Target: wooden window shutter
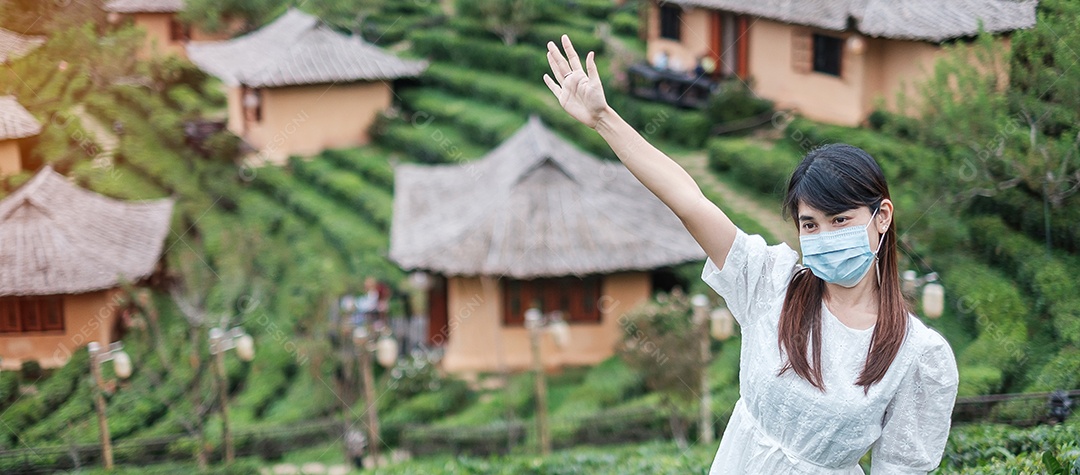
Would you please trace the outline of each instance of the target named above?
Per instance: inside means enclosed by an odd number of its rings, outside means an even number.
[[[738,31],[737,41],[738,55],[736,73],[738,77],[745,80],[749,77],[749,43],[750,39],[749,28],[749,18],[745,15],[739,15],[737,19]]]
[[[802,28],[793,28],[792,33],[792,45],[791,52],[792,68],[796,73],[807,74],[812,71],[813,63],[813,46],[812,35],[809,29]]]

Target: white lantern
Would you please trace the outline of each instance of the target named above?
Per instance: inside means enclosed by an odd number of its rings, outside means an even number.
[[[253,338],[249,335],[245,333],[237,337],[235,344],[237,355],[242,361],[249,362],[253,360],[255,352]]]
[[[930,282],[925,285],[923,289],[922,301],[923,311],[926,316],[934,319],[938,318],[943,314],[944,306],[944,289],[941,284],[934,282]]]
[[[541,311],[537,308],[528,308],[524,313],[525,327],[530,330],[538,328],[542,325],[542,315]]]
[[[902,292],[907,295],[912,295],[915,293],[917,286],[917,272],[913,270],[906,270],[901,275],[901,282]]]
[[[122,379],[126,379],[130,377],[133,371],[132,362],[129,355],[120,349],[113,354],[113,365],[116,376]]]
[[[352,335],[353,341],[358,344],[368,339],[369,334],[365,326],[361,325],[354,328]]]
[[[570,338],[570,333],[569,326],[563,319],[555,319],[550,323],[549,328],[557,347],[564,349],[569,346]]]
[[[414,288],[422,290],[429,290],[431,283],[429,276],[426,272],[420,271],[416,271],[409,274],[409,279],[410,283]]]
[[[848,50],[855,55],[861,55],[865,52],[866,48],[866,40],[860,35],[851,35],[846,41]]]
[[[376,344],[376,358],[379,364],[384,367],[387,368],[394,366],[397,361],[399,350],[398,342],[392,337],[388,336],[384,336],[379,338]]]
[[[711,312],[710,317],[711,322],[710,329],[711,336],[718,341],[725,341],[733,335],[734,331],[734,318],[730,311],[724,307],[715,309]]]

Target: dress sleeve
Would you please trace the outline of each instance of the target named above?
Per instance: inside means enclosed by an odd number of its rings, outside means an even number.
[[[738,228],[734,242],[723,265],[723,269],[719,269],[710,257],[706,259],[701,278],[705,282],[724,299],[737,322],[744,327],[751,325],[774,302],[782,298],[798,260],[798,253],[783,243],[769,247],[760,235],[749,235]]]
[[[949,345],[938,333],[930,331],[932,342],[916,359],[887,408],[883,420],[882,434],[872,448],[871,475],[912,474],[925,474],[937,468],[941,460],[950,429],[952,411],[956,399],[958,384],[958,373],[954,355]]]

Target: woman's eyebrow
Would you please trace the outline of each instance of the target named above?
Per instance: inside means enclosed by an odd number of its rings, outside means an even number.
[[[800,215],[799,218],[800,221],[813,221],[815,218],[811,216],[807,215]]]

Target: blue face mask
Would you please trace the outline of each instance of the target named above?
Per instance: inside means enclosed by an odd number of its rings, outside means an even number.
[[[871,266],[875,261],[883,239],[879,241],[878,250],[871,250],[867,231],[877,213],[875,210],[868,225],[861,227],[854,226],[834,231],[800,236],[800,243],[803,256],[803,265],[811,270],[813,274],[827,282],[851,288],[856,285],[868,272]]]

